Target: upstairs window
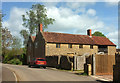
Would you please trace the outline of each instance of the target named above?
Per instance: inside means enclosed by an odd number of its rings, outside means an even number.
[[[93,49],[93,45],[90,45],[90,49]]]
[[[79,48],[83,48],[83,45],[79,45]]]
[[[60,44],[56,44],[56,48],[60,48]]]
[[[72,48],[72,44],[68,44],[68,48]]]
[[[35,48],[37,48],[38,47],[38,43],[36,42],[35,44]]]

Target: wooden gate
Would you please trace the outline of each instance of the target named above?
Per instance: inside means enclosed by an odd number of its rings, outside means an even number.
[[[113,75],[113,66],[115,63],[115,55],[95,55],[95,74],[98,75]]]

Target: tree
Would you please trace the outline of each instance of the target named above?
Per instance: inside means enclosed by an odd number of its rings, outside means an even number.
[[[93,33],[92,36],[96,36],[107,37],[101,32],[97,31]]]
[[[2,59],[2,55],[1,57],[2,53],[2,49],[1,40],[2,42],[1,34],[2,22],[2,14],[0,9],[0,62]]]
[[[23,22],[23,26],[24,26],[29,30],[23,30],[19,33],[24,37],[24,45],[26,45],[26,41],[28,40],[28,36],[34,34],[32,33],[37,33],[38,31],[38,24],[43,24],[43,30],[48,27],[49,24],[53,24],[53,23],[55,20],[56,19],[48,18],[46,12],[47,14],[47,10],[44,5],[38,4],[34,4],[36,5],[32,5],[31,9],[28,11],[30,12],[26,12],[27,16],[23,15],[22,16]]]
[[[13,38],[13,42],[11,46],[12,48],[16,49],[20,49],[21,47],[21,39],[20,41],[19,37],[14,36]]]
[[[29,35],[28,31],[24,30],[21,30],[20,33],[23,37],[24,39],[24,45],[26,45],[29,37]]]
[[[13,39],[10,31],[5,27],[6,28],[2,28],[2,51],[3,57],[5,54],[5,50],[11,46],[13,42]]]

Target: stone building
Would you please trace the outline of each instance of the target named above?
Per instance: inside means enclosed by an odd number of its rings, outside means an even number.
[[[28,58],[29,56],[33,57],[31,56],[37,57],[41,57],[57,55],[57,56],[62,55],[67,55],[65,56],[70,55],[68,56],[80,55],[100,53],[105,53],[107,55],[115,55],[116,49],[116,45],[107,38],[106,37],[92,36],[91,29],[87,30],[87,35],[71,34],[62,33],[48,32],[43,32],[42,29],[42,24],[40,24],[40,26],[38,34],[37,34],[35,39],[34,40],[33,46],[32,48],[34,49],[32,49],[34,53],[33,54],[34,55],[29,55],[28,53]],[[30,46],[29,44],[31,40],[28,41],[28,46]],[[31,54],[33,53],[29,53]]]
[[[28,61],[34,57],[34,41],[36,36],[29,36],[29,37],[27,45],[27,51],[26,49],[27,53],[26,51],[27,57],[27,61]]]

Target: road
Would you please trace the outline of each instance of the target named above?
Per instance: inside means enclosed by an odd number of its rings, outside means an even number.
[[[3,82],[4,80],[5,82],[7,77],[7,81],[12,80],[19,81],[19,82],[22,81],[67,81],[65,82],[70,81],[75,81],[73,82],[78,81],[91,81],[91,83],[95,82],[96,83],[102,83],[98,81],[95,80],[98,80],[89,76],[82,76],[74,74],[70,72],[57,70],[49,68],[45,69],[41,68],[28,68],[27,66],[23,66],[13,65],[3,64],[2,66],[3,72],[2,70],[3,74]],[[15,76],[14,74],[15,72]],[[8,73],[5,73],[6,72]],[[8,79],[9,77],[9,80]]]

